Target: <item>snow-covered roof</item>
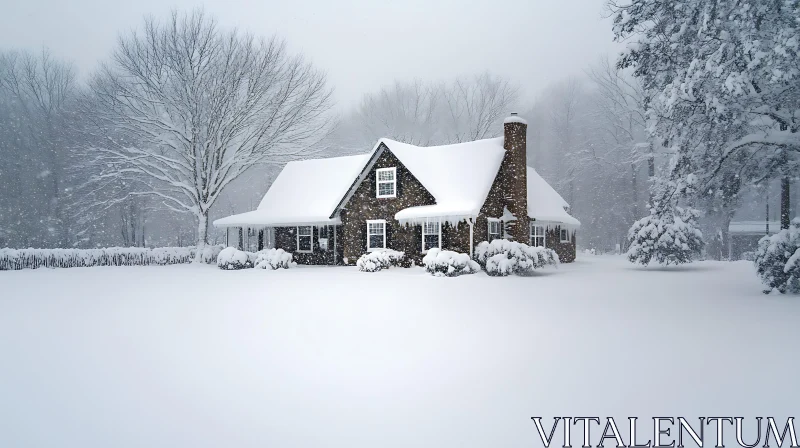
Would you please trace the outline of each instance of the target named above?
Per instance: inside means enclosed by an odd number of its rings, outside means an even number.
[[[502,162],[505,153],[502,137],[448,145],[421,147],[385,139],[380,140],[435,198],[437,204],[407,208],[397,213],[394,218],[403,223],[412,223],[428,217],[436,217],[456,222],[467,217],[478,216]]]
[[[527,193],[528,213],[529,217],[537,221],[563,223],[569,226],[576,227],[580,227],[580,222],[576,219],[567,213],[566,209],[569,205],[532,167],[527,166]]]
[[[371,152],[363,155],[289,162],[275,180],[256,210],[219,219],[213,222],[216,227],[241,227],[339,224],[338,208],[347,202],[384,147],[389,149],[397,158],[419,181],[435,199],[436,204],[406,208],[394,215],[401,224],[421,222],[430,217],[456,224],[464,219],[478,216],[496,177],[505,154],[502,137],[448,145],[421,147],[384,138],[379,140]],[[528,216],[538,221],[549,223],[561,223],[573,227],[579,227],[581,223],[566,212],[567,203],[533,168],[527,167]]]
[[[759,221],[732,221],[729,225],[729,233],[736,234],[765,235],[767,223],[763,220]],[[773,234],[780,230],[780,223],[777,221],[769,221],[769,234]]]
[[[272,184],[256,210],[226,217],[214,221],[214,225],[218,227],[262,226],[282,226],[324,224],[338,224],[339,220],[330,218],[333,211],[369,158],[369,154],[363,155],[294,161],[287,164]]]

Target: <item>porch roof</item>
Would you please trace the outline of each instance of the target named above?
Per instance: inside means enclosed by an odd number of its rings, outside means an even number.
[[[289,162],[280,173],[268,190],[256,210],[226,217],[214,221],[215,227],[264,227],[306,225],[331,225],[340,223],[339,217],[330,217],[334,209],[368,159],[368,155],[359,155],[321,159],[315,159]]]

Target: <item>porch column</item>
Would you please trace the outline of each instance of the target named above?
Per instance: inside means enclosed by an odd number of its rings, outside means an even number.
[[[474,221],[473,223],[473,218],[468,218],[469,232],[470,236],[469,237],[470,241],[469,246],[470,253],[469,255],[471,259],[474,255],[474,251],[473,247],[474,241],[473,227]]]

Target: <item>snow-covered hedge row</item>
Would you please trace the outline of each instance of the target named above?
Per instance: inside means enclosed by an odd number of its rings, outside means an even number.
[[[784,229],[771,236],[766,236],[761,239],[755,255],[755,263],[758,274],[762,281],[768,288],[763,292],[768,293],[775,289],[782,293],[800,293],[800,218],[795,218],[788,229]]]
[[[248,269],[253,268],[256,260],[256,254],[251,252],[246,252],[233,247],[227,247],[220,252],[217,258],[217,265],[220,269],[229,270]]]
[[[286,269],[297,266],[296,263],[292,261],[293,255],[279,248],[277,249],[268,249],[256,253],[256,257],[255,268],[276,270],[281,268]]]
[[[548,265],[559,266],[559,257],[553,250],[541,247],[532,247],[523,243],[501,239],[497,239],[490,242],[486,241],[479,243],[475,249],[474,258],[483,269],[491,276],[506,276],[513,273],[519,275],[530,275],[535,270]]]
[[[20,269],[89,267],[96,266],[131,266],[179,264],[192,262],[195,255],[195,247],[173,247],[151,248],[123,247],[109,247],[111,248],[88,249],[12,249],[6,248],[0,249],[0,270],[16,270]],[[213,263],[224,246],[206,246],[202,255],[202,261],[206,263]]]
[[[397,266],[404,262],[405,256],[404,252],[388,249],[384,250],[372,252],[363,255],[357,260],[356,265],[360,271],[367,272],[376,272],[393,266]]]
[[[477,273],[480,269],[480,265],[471,259],[467,254],[435,248],[431,248],[422,260],[425,270],[435,276],[441,276],[454,277],[459,275]]]

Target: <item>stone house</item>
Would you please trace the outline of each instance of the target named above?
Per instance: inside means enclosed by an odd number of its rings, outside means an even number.
[[[526,161],[526,122],[515,114],[504,120],[504,137],[441,146],[421,147],[381,138],[370,153],[362,155],[298,161],[288,163],[272,184],[256,210],[219,219],[214,222],[215,226],[227,229],[228,240],[237,235],[240,247],[243,234],[257,234],[258,248],[275,247],[293,253],[296,261],[302,264],[353,264],[363,253],[388,249],[400,250],[413,260],[419,261],[430,248],[436,247],[471,254],[478,242],[506,238],[555,250],[563,263],[574,261],[576,251],[576,231],[581,224],[568,213],[569,205]]]

